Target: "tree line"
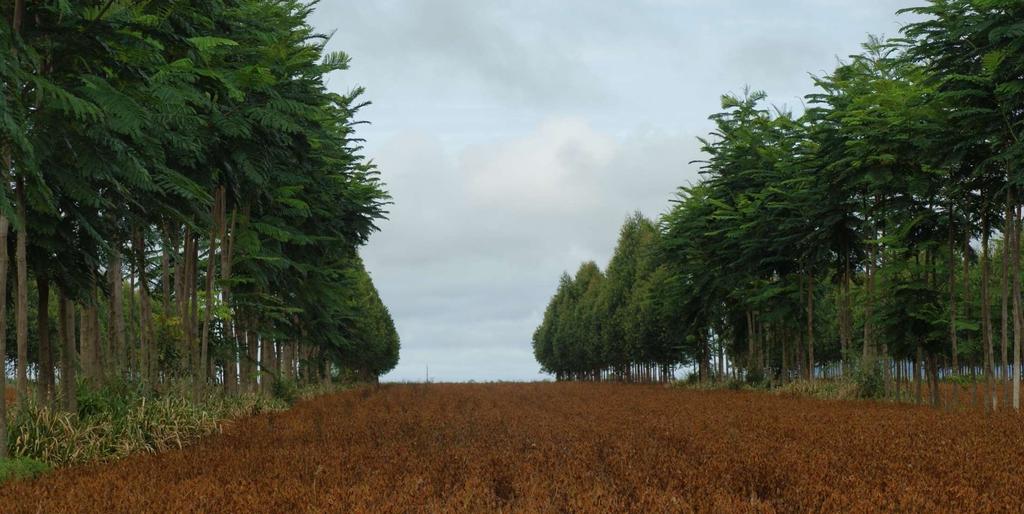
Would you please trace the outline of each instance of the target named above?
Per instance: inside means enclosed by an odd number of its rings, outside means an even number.
[[[264,389],[276,380],[322,381],[343,373],[369,380],[395,367],[400,343],[394,324],[358,254],[391,201],[374,165],[363,156],[355,131],[363,90],[338,95],[326,89],[327,76],[346,69],[350,59],[343,53],[324,50],[330,36],[316,32],[307,21],[314,5],[292,0],[6,1],[0,1],[0,236],[0,343],[5,385],[10,356],[19,403],[31,400],[75,411],[76,387],[94,387],[113,380],[132,380],[154,390],[184,383],[197,394],[215,389],[230,394]],[[5,407],[0,394],[0,458],[6,450]]]
[[[601,273],[588,263],[575,277],[565,276],[534,337],[535,354],[545,370],[570,378],[595,363],[616,377],[627,376],[632,362],[695,363],[700,381],[730,377],[774,383],[854,374],[877,377],[880,392],[935,403],[943,402],[942,381],[974,385],[986,408],[1020,407],[1021,336],[1024,332],[1021,298],[1021,193],[1024,182],[1024,5],[1010,0],[930,0],[926,6],[905,10],[921,17],[893,38],[868,38],[862,52],[843,61],[830,74],[812,79],[815,87],[799,113],[769,104],[764,92],[753,90],[722,97],[722,110],[710,117],[716,129],[702,140],[701,180],[680,189],[670,209],[655,224],[632,218],[625,225],[645,224],[653,242],[629,243],[626,227],[603,281],[612,282],[613,267],[622,254],[640,253],[644,272],[623,276],[632,297],[626,304],[588,300],[585,283]],[[596,354],[573,348],[601,348],[598,361],[586,360]],[[957,404],[961,388],[954,387],[948,401]]]

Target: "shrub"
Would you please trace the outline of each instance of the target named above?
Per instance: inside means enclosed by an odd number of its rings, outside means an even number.
[[[39,460],[28,458],[17,458],[0,461],[0,485],[9,480],[32,478],[49,471],[50,467],[45,463]]]
[[[846,400],[859,398],[859,387],[853,380],[828,380],[820,379],[812,381],[802,379],[787,383],[772,391],[777,394],[828,400]]]
[[[858,398],[869,399],[880,399],[885,397],[885,379],[884,370],[880,362],[864,362],[859,365],[855,363],[853,367],[853,381],[857,384]]]
[[[295,381],[286,378],[282,376],[278,376],[274,378],[271,387],[271,392],[273,397],[284,402],[289,405],[293,405],[298,400],[300,395],[298,386]]]

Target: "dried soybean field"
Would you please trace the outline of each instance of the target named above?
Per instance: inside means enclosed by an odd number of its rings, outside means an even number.
[[[303,402],[290,411],[240,420],[220,434],[185,449],[63,470],[35,480],[0,486],[0,511],[9,512],[752,512],[875,511],[926,512],[1019,511],[1024,485],[1024,422],[1020,416],[950,413],[923,407],[860,402],[830,402],[734,391],[698,392],[654,386],[549,384],[456,384],[394,385],[350,391]]]

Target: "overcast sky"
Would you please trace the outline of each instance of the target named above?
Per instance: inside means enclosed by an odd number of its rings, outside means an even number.
[[[530,339],[563,270],[573,272],[584,259],[607,265],[623,218],[636,209],[653,218],[665,211],[677,187],[697,180],[698,137],[712,129],[706,117],[719,109],[719,95],[749,86],[766,91],[774,104],[798,108],[811,87],[810,74],[826,74],[871,34],[896,35],[903,20],[894,11],[923,2],[904,0],[670,0],[614,1],[572,0],[386,0],[367,1],[323,0],[312,19],[318,30],[336,31],[329,47],[352,56],[351,70],[331,77],[330,88],[343,92],[362,85],[372,105],[360,113],[366,155],[377,163],[396,203],[362,255],[396,322],[402,345],[400,364],[385,380],[423,380],[427,370],[434,381],[545,379],[532,355]]]

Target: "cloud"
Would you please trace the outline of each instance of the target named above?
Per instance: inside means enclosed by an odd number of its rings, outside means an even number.
[[[503,365],[521,371],[537,368],[529,346],[532,333],[562,270],[574,271],[581,261],[592,259],[605,263],[615,242],[618,226],[633,209],[645,208],[650,216],[659,213],[675,186],[695,176],[687,162],[697,149],[694,137],[655,131],[638,132],[620,138],[601,132],[580,118],[556,118],[544,121],[525,134],[504,141],[467,146],[460,154],[448,155],[441,140],[426,134],[401,134],[380,148],[380,164],[389,174],[396,203],[391,218],[363,253],[383,296],[392,307],[403,341],[403,355],[394,378],[417,378],[428,363],[437,377],[452,379],[486,379],[495,367],[494,354],[482,350],[490,348],[506,357]]]
[[[722,93],[741,91],[746,84],[768,91],[770,101],[795,107],[812,86],[807,73],[829,72],[839,58],[857,51],[868,33],[896,34],[899,25],[894,10],[918,3],[911,0],[667,0],[607,1],[381,0],[370,2],[322,1],[312,21],[323,32],[337,31],[329,47],[352,55],[353,69],[331,76],[330,88],[341,91],[364,85],[373,104],[359,115],[374,124],[358,128],[366,143],[365,153],[378,163],[395,201],[390,217],[363,253],[403,338],[401,363],[387,379],[420,380],[428,363],[433,377],[445,380],[538,379],[529,340],[562,271],[574,271],[584,259],[606,265],[623,218],[637,208],[652,218],[668,207],[675,188],[696,181],[697,135],[706,134]]]

